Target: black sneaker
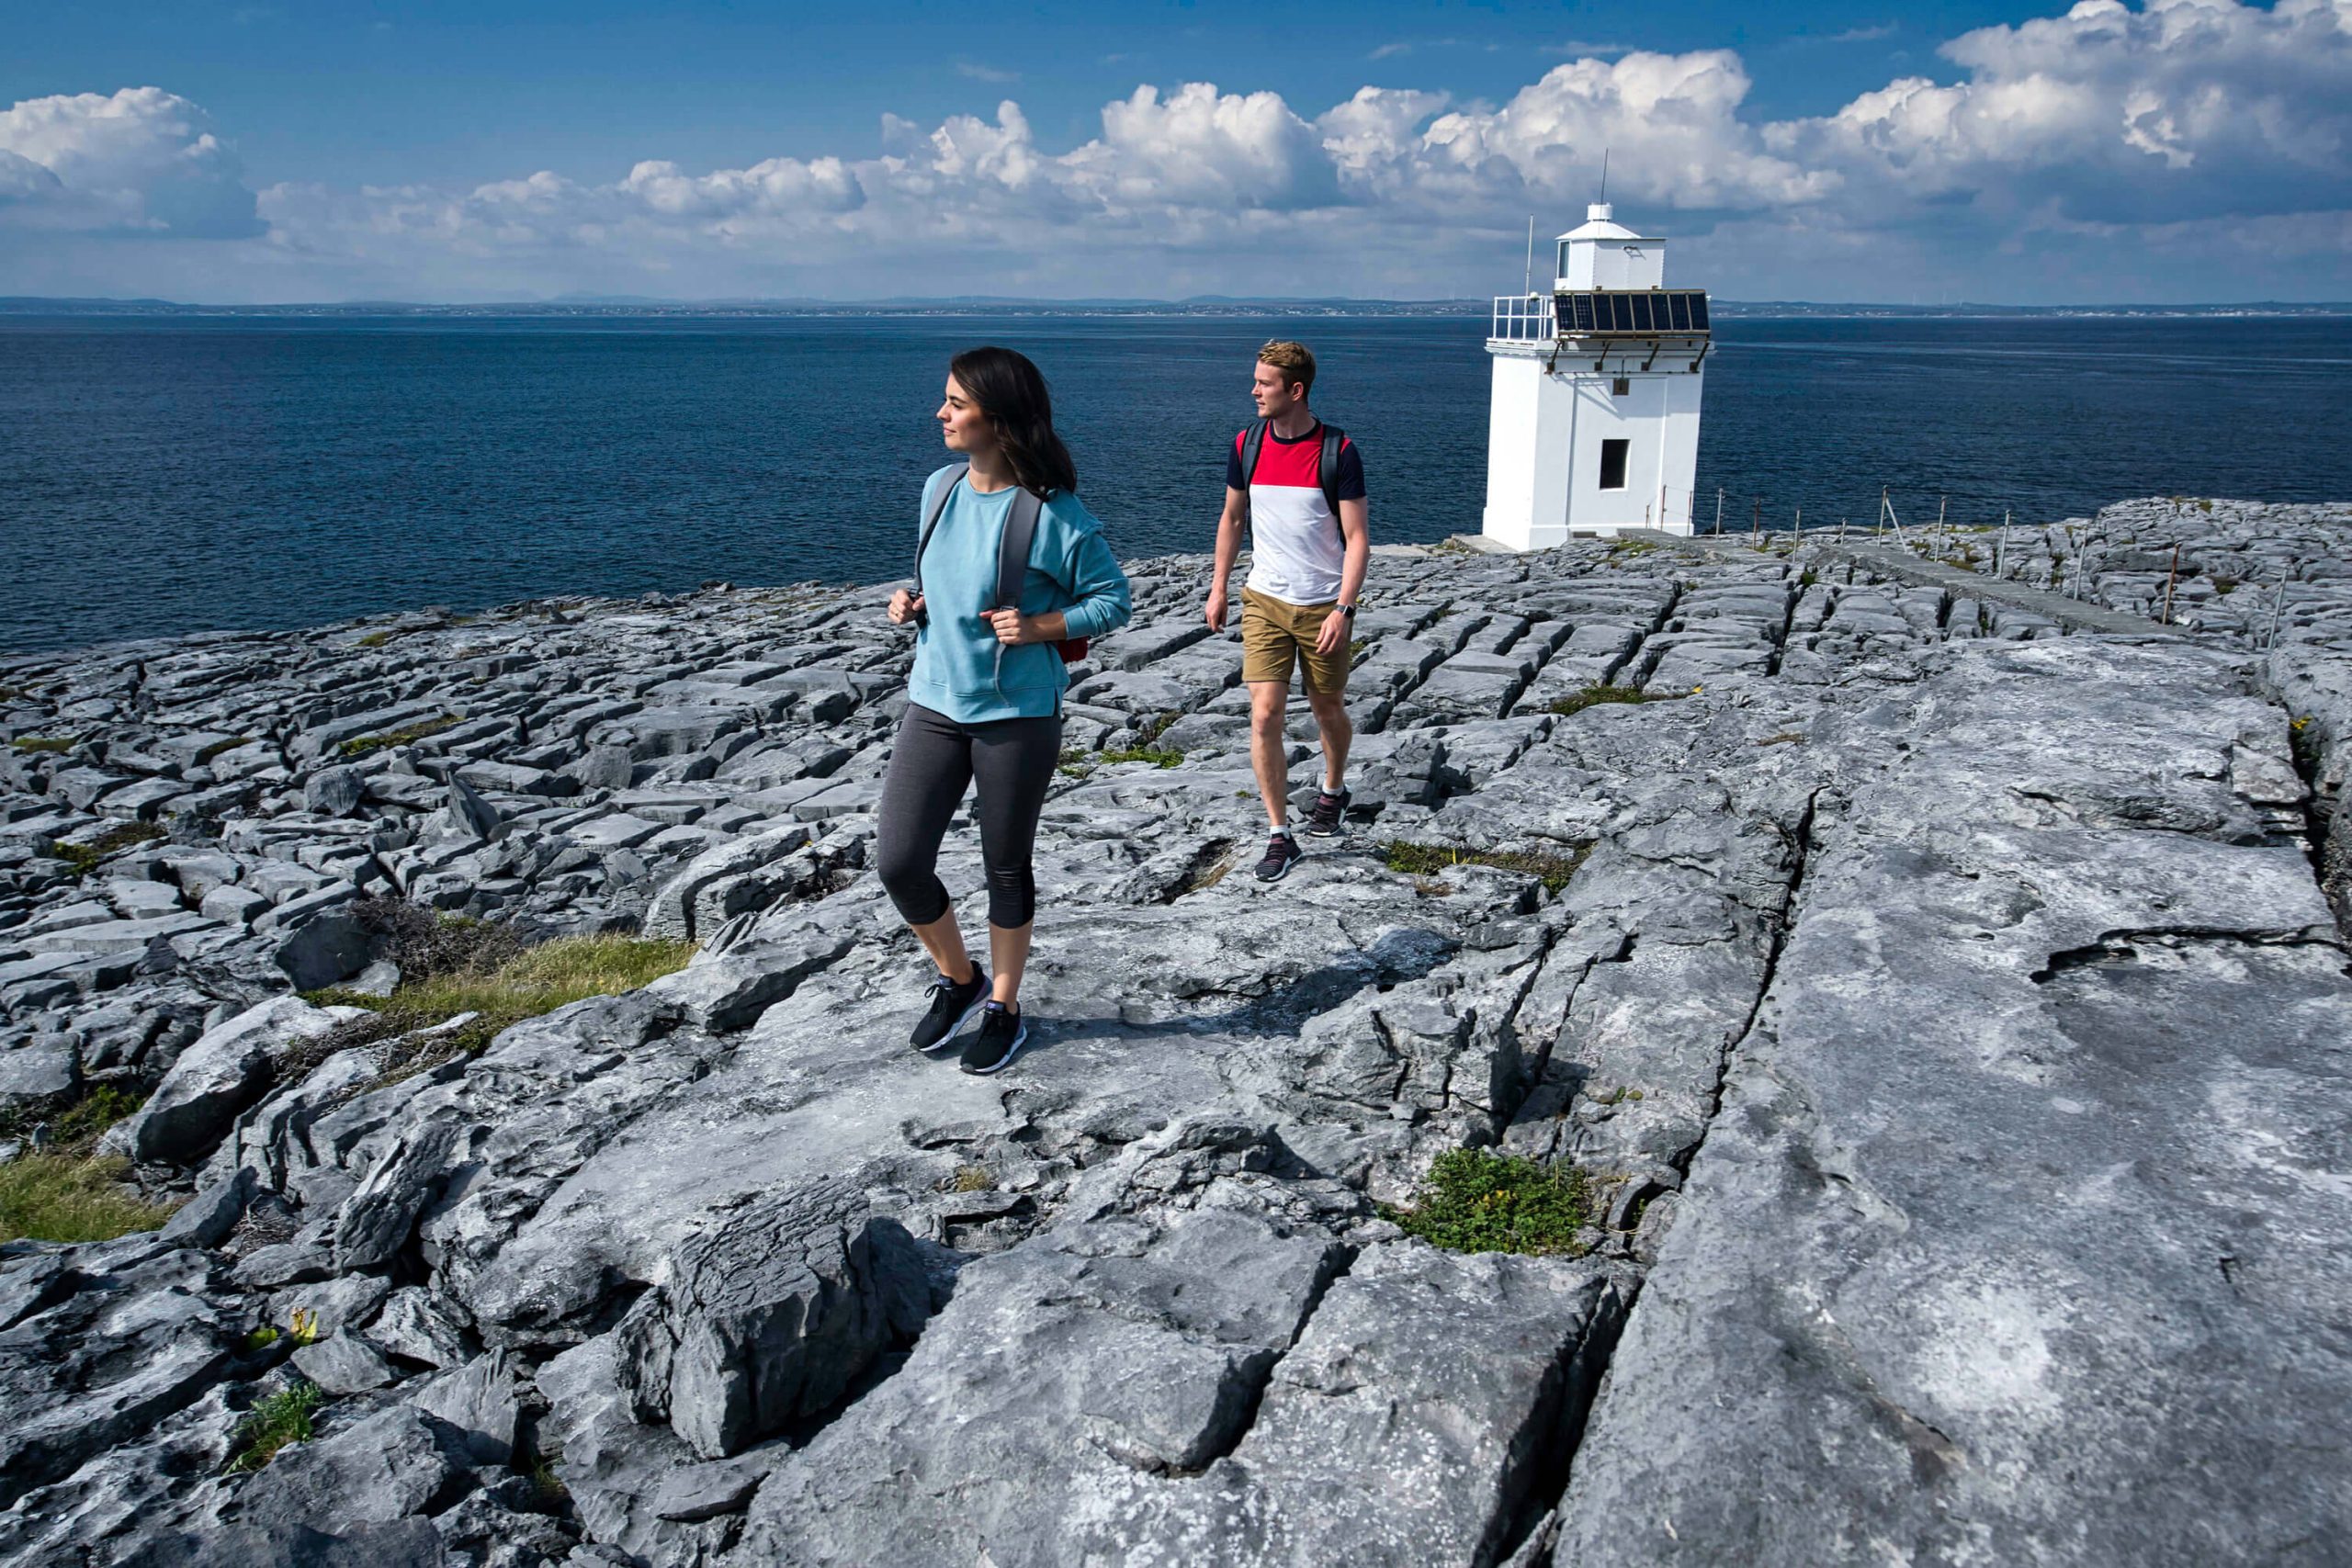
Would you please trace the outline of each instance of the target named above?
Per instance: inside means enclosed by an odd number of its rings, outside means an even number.
[[[1311,837],[1329,838],[1336,836],[1341,831],[1343,816],[1351,799],[1351,792],[1344,787],[1335,794],[1328,790],[1320,791],[1307,817],[1306,830]]]
[[[930,988],[931,1005],[923,1017],[915,1024],[910,1042],[919,1050],[933,1052],[950,1042],[979,1009],[989,994],[989,980],[976,963],[970,981],[959,984],[942,974]]]
[[[991,999],[983,1004],[981,1028],[963,1050],[960,1066],[964,1072],[978,1075],[993,1074],[1009,1066],[1025,1044],[1027,1035],[1025,1017]]]
[[[1288,831],[1277,831],[1272,835],[1265,855],[1255,866],[1255,874],[1260,881],[1271,883],[1281,879],[1296,863],[1306,858]]]

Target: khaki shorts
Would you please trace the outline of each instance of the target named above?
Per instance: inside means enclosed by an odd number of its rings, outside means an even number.
[[[1311,694],[1332,695],[1344,691],[1352,655],[1347,641],[1329,656],[1317,652],[1317,641],[1324,622],[1336,611],[1333,604],[1297,606],[1246,588],[1242,595],[1243,682],[1278,682],[1288,687],[1295,663],[1304,666],[1306,690]]]

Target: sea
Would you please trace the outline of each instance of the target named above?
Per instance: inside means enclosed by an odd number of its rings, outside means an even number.
[[[1135,312],[313,314],[0,316],[0,651],[17,653],[216,629],[280,628],[435,604],[463,610],[545,596],[688,591],[705,582],[878,581],[908,571],[922,479],[944,460],[933,419],[950,355],[983,342],[1017,347],[1045,368],[1086,501],[1125,558],[1210,548],[1228,443],[1252,412],[1246,394],[1256,345],[1273,335],[1306,340],[1321,366],[1313,402],[1363,451],[1375,541],[1429,542],[1481,526],[1489,376],[1482,310],[1389,315]],[[2352,499],[2352,318],[2310,316],[1770,317],[1724,314],[1708,363],[1695,509],[1699,528],[1870,524],[1886,496],[1901,520],[2044,524],[2150,493],[2306,502]]]

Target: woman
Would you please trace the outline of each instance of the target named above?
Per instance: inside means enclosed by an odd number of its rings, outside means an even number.
[[[911,1043],[925,1052],[945,1047],[977,1010],[982,1025],[961,1053],[964,1071],[987,1074],[1008,1066],[1027,1041],[1017,996],[1031,945],[1035,901],[1032,854],[1037,820],[1058,759],[1067,675],[1057,642],[1102,635],[1126,622],[1131,609],[1128,585],[1094,518],[1076,498],[1074,464],[1052,426],[1048,388],[1032,362],[1010,349],[980,346],[953,359],[938,418],[946,447],[963,459],[933,474],[925,488],[916,587],[894,593],[888,611],[891,623],[920,626],[908,701],[885,783],[877,826],[879,878],[940,972]],[[976,783],[994,982],[969,958],[945,888],[934,874],[939,844],[967,784]],[[999,605],[1000,552],[1017,492],[1042,498],[1017,605]]]

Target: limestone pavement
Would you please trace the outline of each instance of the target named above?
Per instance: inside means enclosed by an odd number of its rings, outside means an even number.
[[[2352,1272],[2344,773],[2352,763],[2352,509],[2144,502],[2007,539],[2000,569],[2146,617],[2161,555],[2184,636],[2095,634],[1787,541],[1766,550],[1586,544],[1527,558],[1383,557],[1357,630],[1355,819],[1277,886],[1261,887],[1238,649],[1199,622],[1204,560],[1136,562],[1136,618],[1076,672],[1065,766],[1042,827],[1032,1049],[1004,1078],[974,1079],[905,1047],[926,975],[864,862],[910,649],[871,591],[814,587],[412,615],[288,635],[212,636],[0,663],[0,1088],[26,1129],[108,1083],[146,1102],[111,1138],[150,1190],[189,1195],[164,1230],[85,1245],[10,1244],[0,1269],[0,1557],[30,1562],[1323,1564],[2328,1562],[2352,1527]],[[338,1018],[295,989],[391,983],[359,902],[388,896],[543,934],[638,930],[696,942],[691,965],[633,994],[577,1003],[405,1075],[400,1041],[318,1054]],[[1544,1258],[1440,1252],[1390,1220],[1440,1152],[1468,1145],[1576,1165],[1600,1199],[1575,1248]],[[298,1377],[324,1393],[313,1434],[252,1474],[225,1474],[245,1410]],[[977,920],[978,848],[959,830],[942,871]],[[1391,870],[1394,843],[1437,847],[1442,869]],[[254,1343],[301,1310],[316,1339]],[[1576,705],[1598,683],[1655,699]],[[1302,704],[1294,778],[1313,789]]]

